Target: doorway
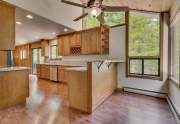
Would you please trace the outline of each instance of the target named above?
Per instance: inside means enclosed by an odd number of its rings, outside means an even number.
[[[41,63],[42,58],[41,51],[42,53],[42,49],[40,48],[33,48],[32,51],[32,74],[37,74],[36,65]]]

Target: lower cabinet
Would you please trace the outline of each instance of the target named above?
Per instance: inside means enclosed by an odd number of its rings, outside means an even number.
[[[67,82],[67,71],[66,70],[67,66],[58,66],[58,81],[61,82]]]
[[[37,74],[39,77],[40,78],[50,80],[50,66],[48,65],[42,65],[44,64],[40,65],[40,67],[38,64],[37,69]],[[38,72],[40,72],[40,74],[38,74]],[[40,71],[38,71],[38,70],[39,70]]]
[[[42,65],[38,64],[37,63],[36,68],[37,74],[36,72],[37,77],[40,77],[41,70],[41,66]]]

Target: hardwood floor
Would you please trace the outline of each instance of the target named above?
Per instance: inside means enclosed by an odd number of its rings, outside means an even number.
[[[3,110],[0,110],[0,124],[176,124],[175,120],[167,104],[166,100],[147,96],[129,93],[124,93],[116,92],[103,103],[93,114],[89,115],[69,108],[68,98],[67,89],[68,91],[66,84],[55,83],[49,81],[39,80],[37,84],[36,78],[31,77],[30,92],[31,90],[30,97],[26,105],[15,106],[11,108]]]

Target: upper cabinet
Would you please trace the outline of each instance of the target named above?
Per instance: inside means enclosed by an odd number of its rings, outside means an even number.
[[[0,50],[14,50],[15,48],[15,11],[14,7],[10,6],[7,4],[1,1],[0,2]]]
[[[101,54],[108,54],[109,52],[109,30],[108,28],[103,26],[103,27],[86,30],[75,32],[60,36],[58,39],[59,54],[63,56],[78,55],[84,55]]]
[[[42,56],[49,57],[49,41],[47,40],[42,40],[41,44],[42,52]]]
[[[58,40],[58,46],[59,50],[58,48],[59,52],[60,57],[61,56],[65,56],[70,55],[70,43],[69,39],[70,39],[68,35],[63,35],[65,36],[61,36]]]

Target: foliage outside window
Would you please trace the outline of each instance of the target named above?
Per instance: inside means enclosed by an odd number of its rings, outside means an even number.
[[[110,26],[110,27],[113,26],[121,24],[124,24],[125,22],[125,12],[104,12],[104,18],[103,16],[104,22],[104,24]],[[89,15],[87,16],[83,19],[83,28],[86,29],[97,27],[101,26],[100,25],[100,24],[99,20],[95,17]]]
[[[58,54],[57,51],[57,45],[54,45],[50,46],[50,58],[53,59],[57,59]]]
[[[144,13],[136,12],[130,12],[129,19],[129,33],[128,52],[128,62],[129,60],[128,67],[128,75],[134,76],[145,77],[160,77],[160,23],[159,14],[155,15],[155,14]]]
[[[172,29],[172,76],[173,80],[175,80],[178,84],[180,80],[180,69],[179,71],[180,67],[180,16],[179,19],[178,18],[176,22],[173,26]]]

